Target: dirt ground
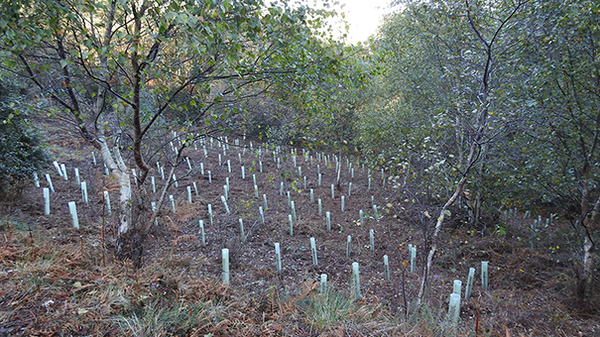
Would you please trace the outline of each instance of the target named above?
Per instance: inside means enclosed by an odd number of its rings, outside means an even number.
[[[192,167],[183,159],[176,169],[178,187],[172,186],[168,192],[175,200],[175,213],[167,199],[161,207],[161,215],[145,246],[143,279],[175,293],[186,286],[180,280],[209,279],[219,284],[222,273],[221,257],[223,247],[230,250],[230,284],[227,290],[236,301],[242,301],[255,322],[286,325],[286,330],[273,330],[284,335],[317,335],[321,333],[297,317],[284,317],[284,311],[273,306],[275,302],[292,296],[310,281],[318,281],[321,274],[327,274],[329,283],[341,290],[350,290],[352,262],[359,263],[362,301],[371,307],[370,315],[375,320],[386,318],[390,326],[403,322],[418,293],[425,256],[423,225],[413,219],[422,219],[415,212],[431,214],[425,221],[431,227],[436,216],[435,209],[418,210],[401,188],[396,188],[390,179],[383,179],[381,172],[373,172],[370,189],[368,170],[354,160],[340,159],[341,171],[338,185],[335,157],[308,150],[296,149],[295,162],[291,147],[280,151],[257,144],[229,137],[230,145],[223,151],[224,143],[206,140],[207,156],[200,142],[184,151]],[[600,334],[600,319],[596,297],[586,307],[576,303],[574,293],[576,278],[577,239],[568,223],[559,216],[551,226],[538,233],[528,231],[529,225],[538,214],[546,218],[549,212],[539,210],[526,220],[522,211],[505,221],[498,215],[484,235],[465,226],[451,216],[448,227],[443,231],[429,283],[426,304],[442,320],[455,279],[463,281],[463,295],[469,268],[476,268],[472,298],[462,301],[461,319],[464,335],[487,335],[564,336],[596,336]],[[22,194],[0,203],[3,224],[0,228],[5,252],[0,262],[2,289],[0,293],[0,336],[24,334],[36,326],[23,311],[10,309],[15,301],[9,292],[19,284],[11,275],[17,252],[26,244],[9,240],[10,236],[19,232],[43,237],[55,247],[80,245],[82,255],[87,255],[85,268],[90,274],[108,276],[111,266],[124,266],[114,259],[114,246],[118,216],[118,186],[105,174],[98,153],[96,166],[92,164],[91,148],[66,136],[53,141],[56,160],[67,167],[69,181],[64,180],[52,166],[40,174],[41,188],[34,187],[32,180],[25,183]],[[152,161],[150,176],[155,178],[157,191],[153,193],[149,177],[145,184],[150,200],[157,201],[164,182]],[[42,189],[49,186],[44,176],[50,174],[56,192],[51,194],[51,216],[44,215]],[[71,200],[76,202],[81,230],[72,230],[68,204]],[[87,181],[89,203],[84,203],[74,176],[74,168],[78,168],[82,182]],[[480,274],[482,261],[489,261],[489,290],[482,290]],[[157,261],[166,261],[179,275],[171,275],[168,270],[149,271]],[[417,247],[416,272],[410,272],[409,259],[409,244]],[[293,237],[289,233],[288,215],[292,214],[286,192],[294,203],[297,217],[293,222]],[[281,246],[282,272],[277,274],[274,243]],[[107,217],[102,191],[109,191],[113,214]],[[228,177],[229,182],[228,215],[221,200]],[[313,265],[310,238],[315,238],[319,265]],[[135,271],[126,265],[116,277],[134,278]],[[369,332],[363,330],[364,335],[397,335],[386,328]],[[389,257],[390,281],[385,280],[383,256]],[[204,220],[206,245],[201,242],[198,220]],[[243,219],[246,238],[242,241],[238,219]],[[346,335],[360,335],[360,328],[347,328]],[[331,230],[326,227],[325,212],[331,213]],[[346,245],[349,235],[351,239],[351,255],[346,257]],[[502,224],[504,231],[491,235],[496,224]],[[212,226],[207,211],[210,204],[214,213]],[[374,234],[374,250],[370,246],[370,229]],[[31,313],[44,315],[38,304]],[[188,201],[187,186],[192,190],[192,203]],[[264,209],[264,224],[260,218],[259,206]],[[258,198],[254,191],[253,174],[258,188]],[[322,205],[322,216],[318,212],[318,198]],[[359,211],[364,211],[365,220],[361,222]],[[92,334],[87,330],[79,330],[81,335]],[[377,208],[377,215],[373,212],[372,199]],[[54,302],[66,301],[58,295]],[[242,164],[245,168],[245,180],[241,173]],[[343,195],[345,211],[340,210]],[[269,206],[265,209],[263,194]],[[313,189],[314,203],[309,197]],[[283,181],[283,196],[279,192]],[[322,175],[319,186],[318,170]]]

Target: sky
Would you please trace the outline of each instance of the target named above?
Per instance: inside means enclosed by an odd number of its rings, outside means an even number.
[[[340,4],[346,4],[342,11],[346,14],[346,19],[350,25],[348,35],[350,43],[365,42],[371,35],[375,34],[380,23],[381,17],[385,14],[390,12],[388,7],[390,0],[339,0]]]

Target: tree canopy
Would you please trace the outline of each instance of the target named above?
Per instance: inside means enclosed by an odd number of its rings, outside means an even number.
[[[589,293],[595,248],[600,228],[599,148],[600,136],[600,5],[590,0],[559,1],[555,0],[490,0],[394,1],[398,10],[387,15],[377,34],[367,45],[349,46],[330,37],[326,20],[339,15],[335,11],[317,10],[303,3],[222,0],[146,1],[111,0],[93,1],[18,0],[0,4],[0,54],[5,68],[29,80],[33,107],[70,124],[101,153],[108,168],[120,181],[122,208],[121,235],[136,227],[143,233],[151,219],[137,226],[130,181],[131,168],[138,169],[137,182],[142,186],[154,160],[176,165],[183,150],[197,138],[232,132],[283,142],[304,141],[308,146],[327,145],[336,151],[354,150],[365,158],[372,169],[387,169],[397,187],[413,186],[398,191],[398,201],[422,205],[419,218],[433,256],[436,246],[435,240],[445,218],[460,213],[459,223],[484,233],[496,210],[516,206],[539,207],[545,205],[559,206],[578,229],[585,277],[582,293]],[[178,151],[164,151],[164,146],[176,138],[180,139]],[[123,160],[123,153],[131,155],[132,161]]]
[[[599,73],[598,52],[600,6],[592,1],[449,1],[400,1],[400,10],[387,16],[370,46],[372,67],[380,69],[369,81],[377,98],[358,113],[357,127],[359,134],[354,139],[373,164],[391,170],[399,185],[410,184],[421,187],[415,196],[413,189],[400,188],[400,199],[418,201],[426,208],[444,209],[440,216],[466,212],[463,224],[485,231],[490,221],[488,217],[499,209],[518,206],[535,207],[551,205],[562,210],[567,218],[577,221],[581,241],[586,282],[590,285],[594,246],[599,237],[598,142]],[[422,217],[425,233],[429,233],[435,218]],[[446,200],[452,201],[452,212],[445,212]],[[455,195],[470,168],[462,191]]]
[[[297,87],[337,71],[343,49],[340,44],[330,40],[323,22],[335,12],[313,9],[303,4],[290,6],[285,1],[268,5],[260,1],[207,0],[203,1],[81,1],[25,0],[1,3],[1,9],[4,14],[0,19],[1,52],[6,67],[31,81],[37,94],[33,101],[36,108],[57,116],[79,130],[83,137],[100,151],[105,165],[118,180],[121,191],[121,217],[120,232],[123,244],[144,241],[138,237],[129,239],[128,235],[143,235],[152,221],[145,221],[139,217],[146,213],[141,203],[132,204],[131,168],[136,168],[136,185],[142,186],[150,169],[148,162],[161,159],[176,165],[181,153],[195,138],[218,132],[226,132],[239,129],[247,100],[278,88]],[[163,132],[174,126],[181,148],[171,155],[160,149],[171,140]],[[126,255],[137,254],[134,260],[139,261],[140,247],[128,247]],[[131,155],[133,163],[123,160],[123,150]],[[139,196],[143,190],[134,190]]]

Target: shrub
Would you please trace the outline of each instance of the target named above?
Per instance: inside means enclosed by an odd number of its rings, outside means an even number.
[[[2,145],[0,151],[0,195],[6,195],[14,188],[20,186],[19,182],[31,177],[33,173],[47,163],[49,156],[45,150],[41,135],[32,127],[28,117],[28,112],[21,108],[25,105],[19,103],[25,89],[16,80],[0,75],[0,141]]]

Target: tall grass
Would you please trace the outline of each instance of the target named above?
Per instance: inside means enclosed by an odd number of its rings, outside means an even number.
[[[306,322],[315,328],[321,330],[327,330],[336,326],[348,323],[361,323],[378,315],[374,312],[379,312],[378,304],[374,305],[365,303],[357,300],[347,292],[336,289],[332,283],[329,283],[325,293],[321,293],[313,292],[301,302],[300,309],[304,316]]]
[[[129,315],[119,315],[112,318],[112,324],[119,328],[121,332],[134,336],[155,336],[188,335],[195,335],[206,332],[217,323],[219,315],[215,315],[216,312],[222,311],[210,302],[205,302],[199,301],[192,303],[187,303],[180,301],[170,306],[165,305],[164,301],[155,301],[144,305],[136,310],[132,310]]]

